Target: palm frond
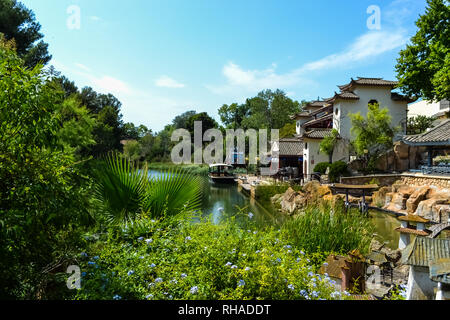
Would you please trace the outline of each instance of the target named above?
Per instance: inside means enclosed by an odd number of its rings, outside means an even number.
[[[198,209],[200,206],[202,198],[201,182],[199,177],[176,169],[163,172],[162,174],[151,179],[150,182],[147,195],[145,202],[144,209],[154,217],[160,217],[164,215],[175,215],[182,211],[190,211]]]
[[[109,154],[105,161],[105,166],[97,172],[96,198],[101,203],[108,220],[113,223],[134,220],[142,211],[142,205],[148,185],[148,174],[146,169],[140,170],[136,169],[127,159],[121,157],[117,154]]]

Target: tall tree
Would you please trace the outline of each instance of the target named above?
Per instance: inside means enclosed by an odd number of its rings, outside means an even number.
[[[322,140],[319,146],[319,148],[320,152],[324,153],[329,156],[329,163],[331,164],[332,162],[333,154],[337,143],[339,138],[339,133],[336,129],[332,129],[331,133]]]
[[[26,8],[23,4],[14,0],[0,0],[0,32],[9,40],[14,38],[17,48],[17,53],[24,60],[26,67],[34,67],[39,63],[46,64],[51,60],[51,56],[48,52],[48,44],[42,41],[43,35],[40,31],[41,25],[36,21],[34,13],[30,9]]]
[[[411,43],[407,45],[405,49],[401,51],[396,68],[399,80],[399,84],[403,91],[409,95],[415,95],[423,97],[424,99],[437,101],[450,98],[450,5],[448,0],[427,0],[428,6],[424,15],[420,16],[416,23],[418,30],[416,34],[411,38]]]
[[[399,129],[391,126],[391,117],[387,108],[380,109],[379,103],[368,105],[369,110],[365,119],[360,112],[353,114],[349,114],[352,125],[351,132],[355,138],[351,142],[358,156],[364,161],[365,169],[370,171],[375,168],[375,162],[381,154],[393,146],[393,138],[395,134]]]

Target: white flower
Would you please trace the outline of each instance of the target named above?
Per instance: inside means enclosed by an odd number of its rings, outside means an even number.
[[[254,215],[253,213],[249,212],[248,215],[249,218],[252,219]]]
[[[190,291],[191,294],[195,294],[198,293],[198,288],[199,287],[195,286],[191,288]]]
[[[245,281],[244,280],[240,280],[238,283],[238,286],[245,286]]]
[[[147,239],[144,241],[148,244],[152,243],[153,241],[153,239]]]

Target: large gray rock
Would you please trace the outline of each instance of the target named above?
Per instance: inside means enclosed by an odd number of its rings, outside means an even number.
[[[426,197],[430,190],[430,186],[424,186],[418,189],[413,193],[411,195],[406,202],[406,206],[407,212],[411,214],[415,212],[420,202],[426,199]]]

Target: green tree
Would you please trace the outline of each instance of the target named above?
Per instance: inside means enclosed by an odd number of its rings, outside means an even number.
[[[76,167],[73,154],[64,149],[59,142],[60,119],[62,115],[58,110],[58,105],[62,99],[61,91],[55,89],[53,84],[42,71],[42,66],[38,65],[30,70],[10,47],[0,42],[0,112],[0,269],[2,273],[0,280],[0,298],[46,298],[46,284],[53,277],[47,272],[67,263],[67,258],[73,254],[79,240],[77,231],[81,223],[88,223],[86,190]],[[64,283],[57,285],[64,288]]]
[[[332,129],[331,133],[322,140],[319,146],[319,151],[329,156],[329,161],[330,165],[332,163],[333,153],[339,138],[339,133],[336,129]]]
[[[276,129],[281,129],[288,123],[292,122],[290,116],[300,111],[300,103],[291,99],[281,90],[278,89],[274,91],[270,90],[261,91],[257,96],[246,101],[246,107],[248,111],[242,122],[243,127],[257,129],[261,128]]]
[[[280,129],[279,133],[279,137],[282,138],[286,138],[294,136],[296,133],[296,123],[294,122],[290,122],[292,123],[287,123],[285,126]]]
[[[35,20],[35,15],[31,10],[26,8],[23,4],[14,0],[0,0],[0,33],[5,36],[7,40],[14,39],[17,47],[17,52],[19,56],[23,58],[27,67],[34,67],[39,63],[46,64],[51,60],[51,56],[48,52],[48,44],[42,41],[43,36],[40,32],[41,25]]]
[[[413,117],[408,119],[407,130],[407,134],[419,134],[424,132],[429,128],[431,128],[434,121],[435,120],[431,117],[423,116],[424,115],[419,115],[415,117]]]
[[[411,43],[407,45],[405,49],[401,51],[396,68],[399,80],[399,84],[403,91],[410,95],[417,95],[429,100],[450,99],[450,5],[448,0],[427,0],[428,6],[424,15],[420,16],[416,23],[418,30],[416,34],[411,38]]]
[[[196,111],[190,110],[192,111],[187,111],[182,114],[177,116],[173,119],[172,123],[176,130],[177,129],[186,129],[188,125],[189,120],[192,116],[196,115]]]
[[[360,112],[353,114],[349,114],[352,125],[351,132],[354,138],[351,142],[356,153],[363,161],[365,166],[364,169],[369,171],[374,170],[376,161],[381,154],[393,146],[393,138],[395,134],[399,129],[391,126],[391,117],[387,108],[380,109],[379,104],[370,104],[366,119],[363,117]]]
[[[224,104],[218,111],[221,121],[226,127],[226,128],[233,129],[243,128],[242,123],[245,118],[248,114],[249,108],[248,104],[241,104],[233,103],[229,105]]]

